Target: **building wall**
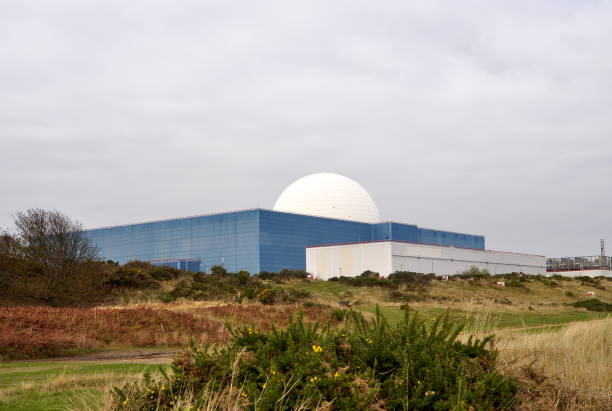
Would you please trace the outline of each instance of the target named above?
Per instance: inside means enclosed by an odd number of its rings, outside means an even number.
[[[570,277],[579,277],[584,276],[593,277],[597,277],[601,276],[606,277],[612,277],[612,270],[586,269],[588,270],[564,271],[550,271],[546,273],[548,276],[557,275],[565,276]]]
[[[546,258],[542,256],[485,250],[478,250],[444,246],[445,247],[394,242],[392,248],[392,271],[410,271],[428,273],[432,272],[441,275],[452,275],[466,270],[473,266],[487,270],[492,274],[497,274],[515,272],[521,272],[531,274],[544,274],[546,270]]]
[[[379,273],[383,275],[387,275],[392,272],[392,257],[391,247],[392,243],[389,241],[382,241],[380,242],[318,247],[310,247],[306,249],[306,270],[315,277],[326,280],[332,277],[345,276],[355,277],[368,269]]]
[[[230,271],[246,270],[252,273],[263,271],[275,272],[284,269],[306,270],[306,247],[316,245],[395,240],[446,244],[465,247],[484,248],[484,237],[419,228],[415,225],[402,224],[389,222],[374,224],[258,209],[110,227],[89,230],[88,235],[100,249],[103,258],[125,263],[131,260],[179,260],[188,259],[201,260],[201,269],[208,272],[213,265],[222,264]]]
[[[485,240],[484,236],[421,228],[415,225],[405,224],[393,222],[385,222],[372,225],[372,241],[391,240],[437,245],[441,245],[479,249],[485,249]]]
[[[94,229],[87,232],[93,243],[97,245],[103,258],[125,263],[131,260],[139,260],[148,261],[155,260],[196,259],[201,260],[201,269],[207,271],[213,266],[222,263],[229,271],[247,270],[253,273],[259,272],[259,221],[257,209],[242,211],[161,221]]]
[[[306,264],[308,272],[323,279],[338,276],[340,272],[346,276],[355,276],[367,270],[372,270],[385,276],[396,271],[409,271],[425,273],[432,272],[439,275],[450,275],[459,273],[473,266],[488,270],[492,274],[515,272],[521,272],[535,274],[546,273],[546,259],[542,256],[450,247],[386,241],[361,244],[353,244],[307,248],[307,259]]]
[[[342,243],[364,241],[371,241],[371,224],[342,220],[263,210],[259,210],[260,222],[260,271],[276,272],[285,269],[305,270],[306,266],[306,255],[305,250],[307,246],[335,243]]]

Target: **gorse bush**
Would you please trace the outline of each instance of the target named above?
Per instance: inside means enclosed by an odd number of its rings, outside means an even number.
[[[591,298],[593,299],[588,299],[575,302],[571,304],[573,307],[580,308],[585,308],[590,311],[605,312],[612,312],[612,304],[607,303],[600,300],[596,298]]]
[[[456,339],[462,328],[450,322],[445,314],[428,327],[417,315],[407,315],[399,324],[392,326],[378,313],[371,321],[351,311],[351,320],[343,322],[341,328],[321,327],[315,323],[305,323],[301,315],[291,321],[286,329],[263,332],[251,327],[230,329],[231,341],[224,347],[205,346],[200,348],[192,346],[174,361],[171,374],[155,379],[148,378],[141,385],[129,385],[117,390],[116,409],[166,410],[180,404],[198,409],[209,406],[211,393],[235,397],[241,409],[313,409],[317,407],[336,410],[377,409],[480,409],[504,409],[513,407],[518,388],[516,383],[495,370],[496,353],[488,348],[490,337],[480,340],[471,338],[464,343]]]
[[[423,288],[431,284],[432,279],[437,277],[433,274],[425,274],[403,271],[398,271],[391,274],[386,278],[380,277],[378,273],[368,270],[355,277],[349,277],[343,276],[330,278],[329,281],[340,282],[355,287],[380,287],[392,289],[405,288]]]

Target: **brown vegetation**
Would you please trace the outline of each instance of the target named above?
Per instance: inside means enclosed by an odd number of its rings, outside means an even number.
[[[537,333],[512,332],[502,334],[497,342],[503,369],[508,373],[527,383],[520,408],[526,410],[560,409],[567,410],[606,410],[612,402],[612,318],[574,324],[558,331]]]
[[[87,351],[133,347],[158,346],[175,346],[186,345],[191,338],[197,343],[212,343],[224,341],[229,335],[224,323],[229,320],[234,324],[252,324],[267,330],[273,325],[285,326],[288,318],[298,310],[301,306],[291,305],[271,307],[258,304],[238,305],[229,305],[193,308],[187,312],[179,305],[162,308],[158,306],[137,306],[130,308],[63,308],[41,307],[0,307],[0,359],[49,357]],[[317,308],[304,308],[306,319],[316,320],[329,318],[324,310]]]

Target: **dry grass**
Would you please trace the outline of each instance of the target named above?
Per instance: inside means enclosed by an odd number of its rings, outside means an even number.
[[[466,340],[470,334],[481,337],[495,333],[494,348],[499,351],[499,366],[502,371],[516,378],[524,383],[519,410],[610,410],[612,402],[612,318],[584,321],[558,327],[536,327],[529,329],[497,329],[493,310],[495,305],[492,300],[475,303],[466,303],[463,307],[468,314],[468,327],[460,338]]]
[[[537,396],[534,391],[526,391],[521,408],[527,410],[554,409],[573,410],[578,409],[599,410],[610,409],[612,402],[612,318],[574,324],[552,332],[528,333],[520,332],[502,333],[496,341],[497,347],[500,352],[500,365],[507,372],[536,386],[543,395]]]
[[[457,279],[452,281],[434,281],[428,292],[430,296],[447,298],[449,303],[456,302],[464,302],[474,300],[479,302],[511,300],[513,307],[525,307],[530,306],[537,307],[538,311],[549,308],[553,310],[564,304],[571,303],[581,299],[587,298],[586,294],[590,291],[596,291],[596,297],[604,301],[612,301],[612,282],[604,280],[601,283],[604,290],[599,289],[575,279],[568,281],[556,281],[557,286],[552,287],[535,280],[521,283],[525,288],[506,287],[502,288],[496,286],[497,279],[489,279],[478,281]],[[573,293],[574,297],[566,296],[567,292]]]
[[[130,347],[163,346],[184,346],[192,339],[197,343],[213,343],[226,341],[229,335],[224,322],[231,321],[234,325],[253,324],[263,329],[269,329],[273,324],[281,326],[286,324],[289,317],[301,307],[296,305],[276,306],[272,307],[255,304],[239,305],[235,304],[194,306],[190,303],[188,309],[180,305],[170,305],[165,308],[158,304],[148,305],[141,304],[128,308],[61,308],[39,307],[0,307],[0,358],[38,358],[56,356],[77,352]],[[314,308],[305,308],[304,313],[307,320],[324,320],[328,318],[325,310]]]

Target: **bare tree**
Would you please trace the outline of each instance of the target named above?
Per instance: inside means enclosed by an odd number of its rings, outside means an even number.
[[[20,244],[23,257],[39,265],[52,285],[56,287],[69,277],[80,264],[98,260],[98,250],[91,242],[80,223],[72,220],[58,211],[50,211],[39,209],[29,209],[24,212],[18,212],[15,217],[15,225],[17,229],[16,237]]]

